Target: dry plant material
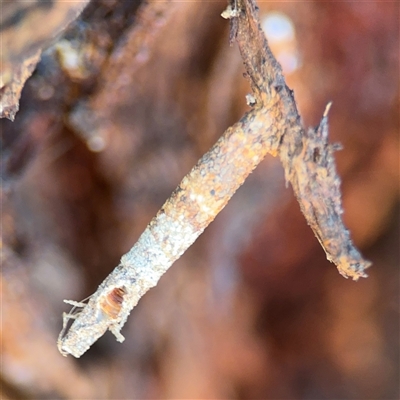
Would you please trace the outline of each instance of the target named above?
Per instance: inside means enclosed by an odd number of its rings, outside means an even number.
[[[203,156],[189,174],[185,177],[148,226],[132,249],[121,258],[120,264],[105,280],[87,302],[65,301],[75,307],[70,313],[64,315],[64,326],[58,340],[58,348],[63,355],[79,357],[87,351],[91,345],[109,329],[121,343],[124,339],[120,332],[132,309],[142,297],[197,238],[227,203],[238,188],[267,153],[280,157],[285,170],[286,181],[291,182],[303,213],[325,251],[328,259],[336,264],[340,273],[355,280],[366,275],[364,271],[371,264],[363,259],[352,243],[341,219],[340,180],[336,173],[333,155],[334,146],[328,144],[328,126],[327,122],[328,106],[318,127],[306,131],[301,124],[292,91],[286,86],[281,67],[272,54],[258,20],[257,9],[254,0],[238,0],[231,3],[222,16],[231,22],[231,40],[237,41],[253,91],[247,98],[252,110],[245,114],[240,121],[228,129],[208,153]],[[66,333],[69,318],[75,320]],[[79,312],[75,312],[76,308],[82,308]]]
[[[15,1],[1,2],[0,20],[1,46],[0,59],[1,63],[0,78],[0,118],[7,118],[13,121],[18,110],[21,93],[26,81],[32,74],[41,57],[42,50],[49,46],[54,38],[67,27],[69,23],[76,19],[90,0],[81,0],[69,1],[57,0],[45,2],[38,0],[30,1]]]

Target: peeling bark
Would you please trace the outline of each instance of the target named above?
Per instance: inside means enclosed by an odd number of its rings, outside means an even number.
[[[231,28],[236,30],[233,35],[237,41],[256,100],[255,112],[260,113],[271,108],[271,99],[276,96],[274,115],[281,118],[282,128],[279,133],[279,147],[277,151],[285,170],[286,180],[291,183],[305,218],[327,254],[328,260],[336,264],[340,273],[345,277],[350,277],[357,281],[359,277],[366,277],[364,270],[370,266],[370,262],[363,259],[359,252],[353,245],[341,218],[342,211],[340,188],[340,179],[337,174],[333,156],[335,145],[328,145],[328,112],[331,105],[328,105],[319,126],[306,130],[302,125],[292,91],[286,85],[281,68],[269,49],[264,33],[258,23],[256,7],[254,1],[237,1],[237,26]]]

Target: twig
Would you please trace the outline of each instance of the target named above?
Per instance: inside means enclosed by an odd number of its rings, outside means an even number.
[[[63,355],[71,354],[79,358],[108,328],[121,343],[124,339],[120,332],[132,309],[142,297],[197,238],[221,210],[250,173],[267,153],[280,157],[285,169],[286,179],[291,182],[304,214],[326,252],[329,260],[337,264],[340,274],[355,279],[365,276],[364,269],[369,266],[352,244],[340,218],[342,212],[339,188],[340,181],[336,173],[332,154],[333,148],[327,142],[327,117],[328,107],[318,128],[305,131],[301,125],[292,91],[286,86],[280,66],[273,56],[258,22],[254,0],[236,0],[230,6],[223,16],[231,19],[231,37],[237,41],[253,91],[248,100],[253,107],[240,121],[226,131],[209,152],[205,154],[181,183],[148,226],[132,249],[121,258],[120,265],[111,273],[90,298],[88,303],[68,302],[75,307],[83,307],[78,314],[64,314],[64,326],[58,340],[58,348]],[[75,320],[64,337],[67,323],[70,318]]]
[[[359,277],[367,277],[364,271],[372,264],[368,261],[364,260],[352,243],[341,218],[342,210],[340,188],[340,179],[337,174],[332,152],[340,146],[328,144],[328,122],[327,117],[330,107],[329,103],[318,127],[305,130],[301,124],[293,93],[286,85],[281,67],[270,51],[264,34],[259,24],[254,0],[237,0],[237,6],[240,14],[236,37],[257,104],[253,112],[259,113],[266,109],[275,115],[279,131],[275,136],[279,141],[278,154],[284,167],[286,180],[291,183],[305,218],[327,254],[328,260],[336,264],[340,273],[345,277],[350,277],[357,281]],[[268,109],[273,102],[273,111]]]

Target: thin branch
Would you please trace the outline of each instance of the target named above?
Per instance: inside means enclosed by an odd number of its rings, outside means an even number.
[[[79,358],[108,328],[121,343],[124,339],[120,332],[132,309],[149,289],[155,286],[160,278],[167,270],[197,238],[223,208],[241,184],[267,153],[280,157],[285,169],[286,179],[291,182],[304,214],[326,252],[328,259],[337,264],[340,273],[355,280],[365,275],[364,271],[369,265],[353,246],[340,218],[342,212],[339,188],[340,181],[336,173],[332,154],[333,148],[327,142],[327,109],[319,127],[306,132],[301,125],[292,91],[286,86],[280,66],[273,56],[258,22],[255,1],[236,0],[226,11],[223,16],[231,19],[231,37],[237,41],[253,91],[248,100],[253,107],[238,123],[228,129],[208,153],[204,155],[169,198],[148,226],[132,249],[121,258],[120,265],[111,273],[90,298],[87,304],[72,302],[83,309],[76,314],[64,314],[64,327],[58,339],[58,348],[63,355],[71,354]],[[65,334],[68,319],[74,320],[69,331]]]
[[[286,179],[291,183],[305,218],[327,254],[328,260],[336,264],[340,273],[345,277],[350,277],[357,281],[359,277],[367,277],[364,271],[371,263],[365,260],[353,245],[341,218],[343,212],[341,204],[340,179],[337,174],[333,156],[333,152],[338,146],[328,144],[328,124],[327,115],[330,108],[329,103],[318,128],[305,130],[302,125],[292,91],[286,85],[281,68],[269,49],[265,35],[259,24],[256,6],[254,0],[237,0],[238,23],[235,35],[256,100],[255,112],[260,113],[274,103],[274,114],[282,127],[275,136],[279,141],[278,154],[284,167]]]

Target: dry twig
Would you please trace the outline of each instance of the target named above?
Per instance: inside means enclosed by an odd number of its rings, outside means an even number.
[[[334,147],[327,143],[328,126],[327,121],[328,106],[319,127],[307,131],[302,127],[292,92],[285,83],[280,66],[272,54],[259,24],[254,0],[236,0],[222,15],[231,20],[231,40],[237,41],[254,94],[248,96],[248,101],[252,108],[238,123],[228,129],[209,152],[205,154],[181,183],[148,226],[132,249],[121,258],[120,264],[107,278],[90,298],[87,304],[67,301],[75,307],[82,307],[81,312],[64,314],[64,328],[59,337],[58,346],[61,353],[80,357],[108,328],[121,343],[124,339],[120,332],[130,312],[140,299],[196,239],[222,209],[241,184],[267,153],[280,157],[285,169],[286,180],[291,182],[304,215],[327,254],[327,258],[336,264],[340,273],[355,280],[365,276],[364,270],[371,264],[364,260],[352,244],[340,216],[342,212],[339,187],[340,181],[336,173],[333,156]],[[67,323],[71,318],[76,319],[64,337]]]

